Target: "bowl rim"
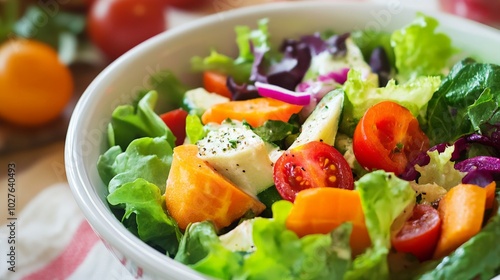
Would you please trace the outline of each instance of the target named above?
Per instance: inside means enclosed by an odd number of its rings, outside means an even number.
[[[112,213],[104,206],[89,177],[81,156],[80,133],[81,128],[87,125],[84,118],[86,109],[92,106],[93,100],[97,98],[99,85],[112,72],[131,58],[142,55],[155,45],[170,38],[174,38],[180,34],[194,30],[201,26],[213,24],[222,16],[228,19],[234,19],[261,13],[264,9],[268,12],[285,9],[298,9],[313,6],[317,8],[322,8],[326,5],[330,6],[357,9],[377,8],[384,7],[384,3],[375,2],[374,3],[344,1],[317,1],[277,2],[240,8],[204,16],[166,31],[149,39],[135,47],[111,63],[103,70],[97,76],[90,84],[79,99],[71,116],[66,136],[64,152],[65,166],[68,182],[74,198],[86,219],[97,234],[106,244],[117,250],[144,270],[157,271],[166,275],[173,273],[179,276],[195,279],[205,279],[205,277],[184,265],[160,253],[142,241],[126,229]],[[439,11],[424,11],[425,14],[439,18],[440,25],[445,24],[450,25],[458,20],[466,28],[472,28],[492,36],[500,37],[500,31],[493,28],[477,22]],[[422,10],[408,5],[402,4],[405,10],[416,12]]]

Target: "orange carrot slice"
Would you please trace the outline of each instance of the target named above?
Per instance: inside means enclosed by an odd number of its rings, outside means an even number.
[[[297,195],[292,210],[286,221],[287,228],[295,232],[300,237],[310,234],[320,233],[324,234],[330,232],[344,222],[351,222],[353,226],[350,242],[353,255],[357,255],[363,252],[371,243],[369,235],[366,226],[360,198],[358,191],[335,188],[312,188],[301,191]]]
[[[227,76],[224,75],[213,71],[205,71],[203,74],[203,85],[205,89],[209,92],[216,93],[227,98],[232,99],[232,94],[230,90],[228,88],[226,84],[227,84]]]
[[[247,211],[251,210],[257,215],[265,209],[265,205],[249,195],[242,191],[236,186],[225,178],[204,161],[197,157],[198,149],[196,145],[182,145],[174,148],[173,160],[167,182],[165,194],[166,206],[169,213],[177,222],[181,229],[185,229],[191,223],[209,220],[213,222],[216,228],[219,229],[228,226],[234,221],[243,216]]]
[[[490,209],[493,208],[495,199],[496,186],[496,182],[494,181],[493,181],[485,187],[486,195],[486,203],[485,207],[486,209]]]
[[[206,111],[202,116],[202,121],[205,125],[210,122],[220,123],[228,118],[241,121],[246,120],[252,127],[257,127],[263,124],[268,120],[278,120],[287,122],[293,114],[297,113],[301,110],[303,106],[290,104],[275,99],[262,97],[258,98],[240,101],[232,101],[215,105]]]
[[[485,211],[486,197],[486,190],[480,186],[469,184],[460,184],[450,189],[444,197],[440,201],[438,209],[442,222],[442,226],[441,235],[438,241],[437,247],[434,253],[434,258],[440,258],[449,254],[480,231],[483,221]]]

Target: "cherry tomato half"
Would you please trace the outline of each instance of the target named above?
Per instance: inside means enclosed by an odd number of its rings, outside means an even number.
[[[136,1],[138,0],[97,0],[91,5],[88,15],[88,33],[91,40],[109,59],[114,60],[133,47],[151,37],[160,33],[165,30],[167,25],[166,16],[166,5],[160,0]]]
[[[186,137],[186,117],[188,116],[188,112],[180,108],[161,114],[160,117],[169,128],[172,132],[176,138],[176,143],[175,141],[176,146],[181,145],[184,141]]]
[[[330,187],[346,189],[354,189],[354,182],[352,172],[347,162],[341,153],[331,146],[322,142],[317,141],[313,141],[287,151],[277,160],[274,166],[274,181],[277,189],[281,196],[285,199],[293,202],[297,193],[304,189],[319,187]]]
[[[397,175],[401,174],[405,169],[408,162],[412,160],[421,152],[429,149],[429,138],[421,131],[418,121],[411,113],[408,109],[392,101],[384,101],[369,108],[359,122],[355,130],[353,138],[353,148],[355,156],[360,165],[369,170],[381,169],[389,172],[393,172]]]
[[[437,244],[441,230],[441,220],[438,211],[431,206],[421,204],[415,206],[411,217],[406,222],[401,229],[395,236],[391,238],[391,242],[394,248],[399,252],[411,253],[421,261],[429,260],[432,256],[437,245]]]
[[[216,93],[222,96],[226,97],[230,99],[232,98],[232,94],[228,87],[226,85],[227,80],[227,76],[213,71],[205,71],[203,74],[203,85],[205,89],[209,92]]]

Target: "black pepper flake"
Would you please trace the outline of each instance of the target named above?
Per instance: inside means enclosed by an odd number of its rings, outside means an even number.
[[[422,199],[422,194],[421,193],[417,195],[416,199],[416,203],[419,204],[421,203]]]

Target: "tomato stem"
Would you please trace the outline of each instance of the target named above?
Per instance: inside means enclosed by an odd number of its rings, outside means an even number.
[[[395,153],[401,153],[403,151],[404,145],[403,143],[397,143],[393,151]]]

